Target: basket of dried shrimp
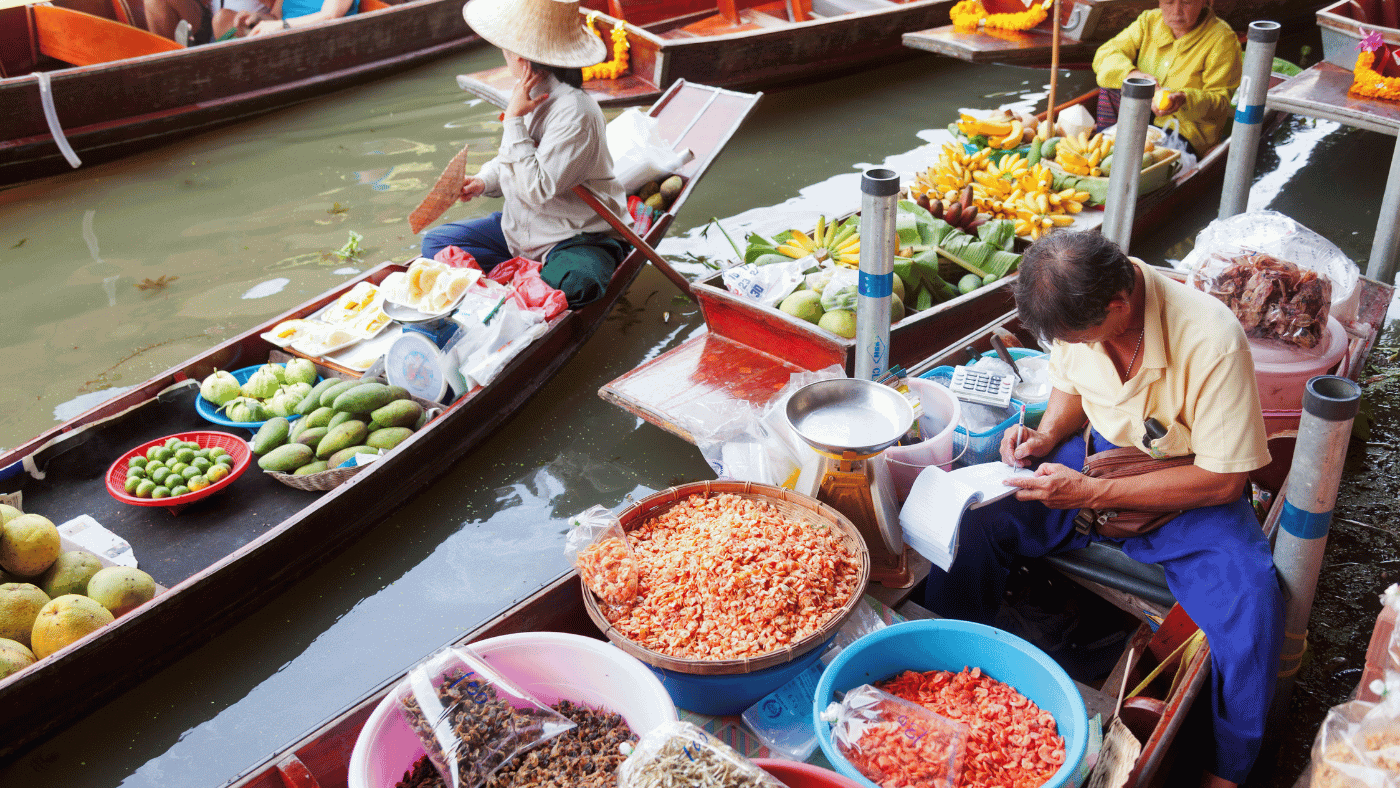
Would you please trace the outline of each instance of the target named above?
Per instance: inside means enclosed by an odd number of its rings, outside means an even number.
[[[834,509],[798,492],[750,482],[706,481],[670,488],[637,501],[618,515],[641,574],[636,598],[626,605],[605,605],[583,584],[584,605],[591,619],[613,643],[653,668],[680,707],[703,713],[724,714],[741,710],[812,665],[859,603],[869,576],[869,552],[854,523]]]

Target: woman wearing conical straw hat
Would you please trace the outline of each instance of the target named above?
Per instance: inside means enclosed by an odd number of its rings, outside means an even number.
[[[508,69],[517,80],[504,113],[504,132],[498,155],[465,181],[460,196],[464,202],[480,196],[505,198],[501,211],[476,219],[442,225],[425,233],[421,253],[428,258],[452,244],[471,254],[485,271],[516,256],[542,261],[544,281],[565,292],[570,306],[584,305],[602,296],[615,269],[630,248],[612,234],[610,226],[572,191],[582,184],[618,216],[627,216],[625,194],[614,176],[612,159],[606,146],[604,117],[596,101],[582,90],[581,68],[606,60],[607,46],[583,27],[577,0],[472,0],[464,6],[464,16],[474,32],[502,50]]]

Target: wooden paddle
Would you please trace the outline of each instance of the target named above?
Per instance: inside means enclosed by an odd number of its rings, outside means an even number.
[[[1050,18],[1052,30],[1050,77],[1048,101],[1046,116],[1049,126],[1049,132],[1047,138],[1054,135],[1060,44],[1061,36],[1060,13],[1060,0],[1054,0]]]
[[[634,232],[626,222],[617,216],[582,185],[574,186],[574,192],[587,204],[616,230],[620,233],[673,283],[691,300],[696,300],[687,279],[673,268],[644,240]]]
[[[1125,784],[1141,752],[1141,744],[1120,718],[1128,674],[1133,664],[1134,650],[1129,649],[1113,717],[1103,741],[1098,758],[1087,782],[1088,788],[1117,788]]]

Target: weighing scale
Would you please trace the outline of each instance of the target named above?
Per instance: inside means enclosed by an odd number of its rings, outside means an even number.
[[[820,381],[799,389],[789,399],[785,412],[792,429],[822,457],[815,497],[841,512],[857,526],[870,552],[871,579],[891,588],[907,588],[914,584],[901,531],[894,488],[886,473],[880,474],[870,460],[895,443],[913,425],[913,407],[901,393],[890,387],[868,380],[842,378]]]
[[[441,402],[451,386],[462,387],[457,380],[461,374],[444,362],[445,352],[459,333],[461,328],[451,317],[451,311],[436,315],[428,315],[413,309],[392,304],[386,301],[383,306],[385,312],[393,319],[403,324],[403,334],[389,349],[384,358],[385,374],[390,384],[402,386],[415,396],[430,401]]]

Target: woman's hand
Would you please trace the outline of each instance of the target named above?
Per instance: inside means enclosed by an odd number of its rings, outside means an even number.
[[[1013,467],[1026,467],[1030,458],[1046,456],[1055,448],[1055,443],[1050,435],[1018,425],[1005,431],[1000,449],[1001,461]]]
[[[249,36],[257,36],[275,33],[281,33],[284,29],[284,22],[280,19],[269,19],[257,23],[248,33]]]
[[[485,183],[478,177],[473,176],[466,179],[463,184],[461,191],[460,198],[461,202],[467,202],[485,193]]]
[[[1183,92],[1172,92],[1158,91],[1154,96],[1152,102],[1152,110],[1155,116],[1161,117],[1172,114],[1180,110],[1185,103],[1186,97]]]
[[[1016,494],[1017,500],[1038,501],[1052,509],[1076,509],[1091,505],[1095,485],[1098,481],[1066,466],[1056,463],[1044,463],[1037,469],[1034,477],[1011,478],[1006,481],[1007,485],[1022,488]]]
[[[540,85],[546,73],[531,67],[526,75],[516,83],[504,113],[504,118],[522,117],[535,109],[548,98],[549,94],[545,93],[537,98],[531,98],[532,91]]]

